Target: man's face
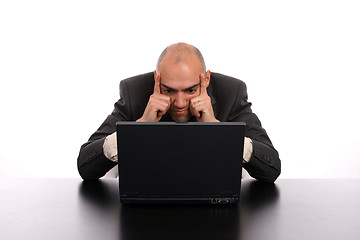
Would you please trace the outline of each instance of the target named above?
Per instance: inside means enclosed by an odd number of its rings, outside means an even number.
[[[190,119],[192,115],[189,108],[190,104],[190,100],[195,97],[200,95],[200,74],[202,73],[202,69],[201,65],[197,62],[192,63],[187,61],[187,63],[163,64],[160,70],[161,77],[160,84],[161,93],[170,97],[171,104],[168,112],[170,116],[174,121],[179,122],[186,122]]]

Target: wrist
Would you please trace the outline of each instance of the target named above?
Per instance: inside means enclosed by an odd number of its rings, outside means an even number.
[[[250,160],[252,156],[253,152],[253,142],[250,138],[246,137],[245,136],[244,143],[243,158],[243,162],[246,163],[248,163]]]
[[[116,162],[118,161],[117,154],[117,139],[116,132],[115,132],[112,134],[107,136],[105,139],[103,146],[103,152],[105,156],[105,157],[114,162]]]

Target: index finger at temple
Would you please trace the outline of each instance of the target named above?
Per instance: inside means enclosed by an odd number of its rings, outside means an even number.
[[[203,74],[200,74],[200,86],[201,90],[200,94],[203,95],[207,95],[207,91],[206,90],[207,88],[205,78]]]
[[[154,92],[155,93],[161,94],[160,87],[160,73],[158,73],[155,79]]]

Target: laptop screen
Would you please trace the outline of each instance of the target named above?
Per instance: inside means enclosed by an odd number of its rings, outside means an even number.
[[[240,191],[245,123],[204,123],[194,122],[184,123],[164,122],[148,123],[126,122],[117,122],[119,181],[120,197],[151,198],[207,198],[227,196],[239,196]]]

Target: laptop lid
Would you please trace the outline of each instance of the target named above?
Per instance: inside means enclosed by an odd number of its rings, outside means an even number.
[[[117,122],[118,159],[120,199],[124,203],[237,203],[239,199],[241,182],[242,162],[244,139],[245,123],[233,122],[208,123],[192,122],[185,123],[165,122],[146,123],[128,122]]]

